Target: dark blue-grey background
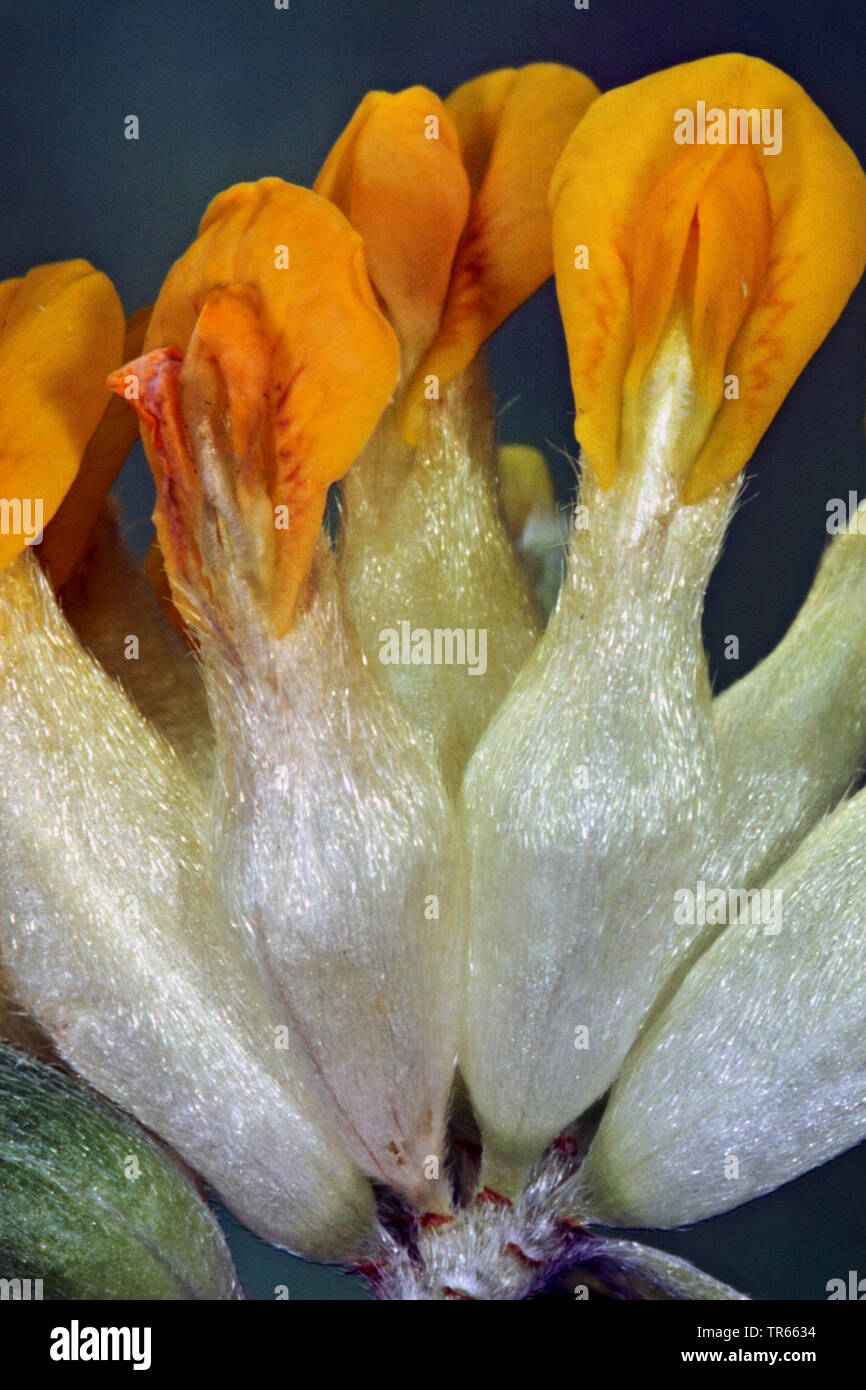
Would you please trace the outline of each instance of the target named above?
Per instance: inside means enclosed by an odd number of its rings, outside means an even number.
[[[800,81],[866,163],[866,6],[859,0],[592,0],[586,12],[565,0],[292,0],[289,11],[276,10],[272,0],[152,0],[139,3],[0,0],[0,279],[46,261],[83,255],[112,277],[129,311],[154,297],[170,263],[189,244],[208,199],[232,182],[273,174],[308,184],[364,91],[425,83],[441,93],[489,68],[550,59],[579,67],[604,89],[706,53],[740,50],[772,61]],[[866,290],[861,288],[838,326],[793,390],[753,462],[748,493],[708,596],[706,636],[719,688],[760,660],[784,631],[805,593],[825,540],[826,499],[866,489],[866,451],[862,428],[866,367]],[[824,1298],[826,1281],[855,1268],[866,1277],[866,1152],[862,1148],[764,1199],[716,1221],[656,1240],[759,1297]],[[491,350],[504,439],[531,442],[546,450],[563,496],[569,487],[573,412],[554,297],[549,286],[501,331]],[[261,1246],[227,1219],[233,1249],[250,1297],[270,1298],[282,1283],[294,1299],[365,1297],[354,1279],[308,1267]],[[149,536],[150,481],[140,457],[132,457],[121,481],[131,538],[143,550]],[[724,635],[740,635],[740,662],[722,660]],[[124,139],[124,117],[139,117],[140,140]]]

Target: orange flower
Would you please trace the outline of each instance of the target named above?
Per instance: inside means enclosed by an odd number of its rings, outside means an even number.
[[[684,502],[693,504],[744,467],[789,389],[842,310],[866,263],[866,180],[852,152],[799,86],[765,61],[727,54],[672,68],[602,96],[577,127],[556,169],[551,187],[557,288],[566,332],[577,411],[576,435],[603,488],[636,465],[647,404],[641,395],[657,353],[680,337],[686,348],[685,370],[694,394],[688,427],[675,446]]]
[[[315,188],[340,206],[364,238],[371,278],[401,338],[409,384],[403,407],[403,429],[409,442],[417,443],[429,400],[439,398],[444,387],[465,370],[484,341],[553,271],[547,192],[551,172],[571,130],[598,92],[592,83],[574,70],[553,64],[534,64],[520,70],[503,69],[464,84],[443,103],[431,92],[418,86],[393,96],[380,92],[368,94],[326,161]]]
[[[46,528],[43,542],[39,548],[39,559],[57,591],[62,588],[85,549],[106,497],[138,436],[136,417],[121,400],[111,396],[100,421],[86,449],[78,472],[54,517]],[[125,360],[140,353],[152,306],[146,305],[129,319],[120,356]]]
[[[315,194],[273,178],[235,186],[215,199],[205,214],[198,239],[171,270],[155,306],[147,334],[146,354],[111,377],[111,388],[128,399],[145,423],[144,440],[159,492],[154,520],[176,602],[190,622],[201,626],[227,573],[243,578],[280,637],[289,629],[320,533],[329,486],[344,474],[369,436],[394,387],[398,368],[397,340],[377,307],[366,275],[360,238],[334,206]]]
[[[313,187],[337,205],[364,239],[369,275],[400,338],[404,359],[415,365],[437,331],[447,293],[453,258],[466,221],[470,202],[469,180],[463,166],[457,132],[441,100],[425,87],[414,87],[393,96],[383,92],[368,93],[328,157]]]
[[[104,378],[120,358],[123,344],[123,311],[109,279],[84,260],[74,260],[37,267],[22,278],[0,282],[0,376],[3,382],[0,419],[0,567],[4,567],[41,538],[42,527],[54,516],[78,472],[86,447],[108,402]]]

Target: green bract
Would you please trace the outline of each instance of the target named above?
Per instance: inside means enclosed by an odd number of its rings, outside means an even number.
[[[191,1181],[163,1149],[132,1120],[56,1069],[7,1046],[0,1046],[0,1278],[31,1280],[30,1296],[59,1299],[229,1299],[243,1296],[218,1223]]]

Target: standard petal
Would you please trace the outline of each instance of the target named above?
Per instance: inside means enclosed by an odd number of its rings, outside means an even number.
[[[424,392],[430,377],[437,379],[439,391],[466,369],[483,343],[552,273],[551,224],[547,204],[548,183],[560,154],[575,125],[599,93],[591,81],[572,69],[552,63],[538,63],[519,69],[503,69],[466,83],[449,96],[445,104],[458,133],[473,196],[471,209],[456,255],[442,323],[434,343],[417,370],[404,407],[403,429],[411,443],[419,443],[430,396]]]
[[[41,529],[55,515],[77,472],[88,442],[109,402],[104,379],[120,359],[123,343],[123,308],[109,280],[84,260],[38,266],[21,279],[0,284],[0,378],[4,382],[0,408],[0,489],[4,513],[0,547],[0,568],[8,564],[28,546],[41,539]]]
[[[757,59],[730,53],[681,65],[607,93],[591,106],[565,150],[551,184],[557,286],[569,348],[577,415],[575,432],[598,479],[608,487],[619,469],[632,466],[634,447],[630,418],[641,412],[640,378],[663,322],[675,322],[677,307],[686,326],[700,395],[692,404],[694,429],[682,445],[680,463],[684,501],[692,503],[742,470],[792,384],[841,312],[866,262],[866,181],[854,155],[802,89],[782,72]],[[716,111],[724,130],[705,132],[706,118]]]
[[[395,95],[372,91],[365,98],[326,161],[313,189],[336,204],[363,239],[369,275],[399,336],[404,355],[403,371],[412,370],[438,329],[449,286],[454,255],[469,211],[470,190],[455,127],[439,97],[424,87],[414,87]]]
[[[156,302],[146,338],[147,355],[112,376],[112,387],[132,404],[145,421],[144,442],[158,486],[156,524],[169,576],[189,610],[190,592],[218,584],[230,538],[236,552],[245,530],[252,581],[264,588],[278,634],[286,631],[313,556],[330,485],[344,474],[365,443],[389,399],[398,376],[397,339],[378,308],[365,269],[362,241],[335,206],[313,193],[272,178],[234,186],[214,200],[203,218],[198,239],[173,267]],[[199,438],[217,439],[219,458],[206,472],[198,457]],[[215,540],[202,533],[210,525],[217,533]],[[221,527],[213,515],[221,507]]]
[[[84,453],[80,468],[58,510],[46,528],[44,539],[38,551],[40,562],[48,573],[57,592],[64,585],[87,546],[105,500],[127,456],[138,438],[138,429],[134,414],[116,397],[110,397],[101,419]],[[121,355],[112,363],[113,367],[138,355],[141,351],[152,306],[144,306],[128,321]],[[104,384],[100,381],[100,396]]]
[[[693,967],[666,1010],[638,1042],[618,1079],[581,1174],[581,1212],[610,1225],[671,1227],[704,1219],[772,1190],[856,1143],[866,1132],[866,1067],[863,897],[866,890],[866,793],[860,793],[817,827],[782,868],[749,903],[738,902],[739,917]]]

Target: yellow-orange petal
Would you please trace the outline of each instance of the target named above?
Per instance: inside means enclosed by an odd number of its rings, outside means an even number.
[[[551,225],[547,199],[550,176],[573,127],[599,93],[591,81],[571,68],[541,62],[519,70],[507,69],[487,74],[458,88],[444,103],[456,127],[474,199],[457,252],[441,325],[433,344],[415,373],[404,410],[403,429],[410,442],[417,442],[425,410],[425,383],[435,376],[439,391],[467,367],[481,345],[552,273]]]
[[[420,85],[395,94],[369,92],[330,153],[313,188],[338,206],[363,238],[369,275],[399,336],[405,360],[414,366],[437,332],[448,288],[454,255],[466,221],[470,199],[469,182],[463,166],[458,135],[442,101],[432,92]]]
[[[84,552],[105,500],[138,436],[137,419],[122,400],[111,396],[95,432],[87,445],[81,465],[57,512],[46,528],[43,542],[39,548],[39,559],[57,591],[65,584],[78,560]],[[127,322],[121,359],[128,360],[140,354],[152,307],[148,305],[138,310]]]
[[[122,353],[124,321],[121,304],[108,278],[85,261],[76,260],[37,267],[21,278],[0,284],[0,568],[5,567],[32,542],[57,511],[80,466],[86,446],[108,402],[104,377]]]
[[[697,381],[702,397],[717,408],[721,395],[724,367],[729,350],[755,298],[766,271],[772,236],[771,210],[765,181],[751,147],[695,147],[676,161],[656,185],[641,212],[636,229],[632,293],[635,342],[625,386],[636,393],[679,295],[689,323]]]
[[[201,593],[206,587],[198,541],[202,531],[203,496],[183,417],[178,382],[184,357],[178,349],[170,347],[150,351],[119,368],[108,377],[109,388],[132,407],[142,424],[142,436],[156,483],[157,497],[154,518],[159,542],[173,589],[187,611],[186,592]]]
[[[694,503],[745,465],[788,390],[843,308],[866,263],[866,180],[852,152],[801,88],[781,71],[762,61],[734,53],[682,65],[606,94],[593,105],[568,143],[551,184],[557,288],[568,344],[577,413],[575,433],[602,486],[609,486],[617,473],[626,376],[634,386],[658,327],[674,266],[665,262],[664,245],[681,237],[686,183],[700,180],[702,155],[717,155],[715,144],[698,144],[699,113],[725,112],[725,128],[736,133],[726,152],[740,157],[710,160],[713,173],[692,205],[697,260],[692,269],[691,339],[695,373],[702,397],[721,396],[720,371],[736,377],[738,394],[720,399],[684,481],[683,500]],[[766,112],[766,140],[755,144],[738,138],[759,128],[735,113]],[[695,145],[688,146],[686,113],[691,112]],[[655,225],[655,246],[648,250],[646,237]],[[659,226],[659,218],[670,215],[671,227]],[[642,257],[655,271],[639,270]]]
[[[303,428],[306,464],[332,481],[342,476],[368,437],[396,382],[399,352],[393,332],[378,309],[365,268],[362,240],[336,208],[318,195],[276,179],[236,185],[213,200],[202,220],[199,237],[171,270],[156,303],[145,340],[145,349],[171,346],[183,352],[188,345],[199,314],[211,289],[237,283],[257,290],[262,329],[272,347],[272,377],[277,394],[290,393],[296,430]]]
[[[250,457],[268,410],[271,375],[272,349],[260,318],[258,292],[248,285],[218,286],[210,291],[201,310],[185,361],[187,376],[192,370],[193,343],[208,365],[216,369],[219,377],[218,389],[224,389],[231,442],[240,467],[246,474],[254,464]],[[248,477],[243,484],[250,493],[255,487],[256,477]]]
[[[13,278],[0,282],[0,327],[4,323],[8,309],[15,297],[22,282],[22,277]]]
[[[378,307],[365,268],[362,240],[337,208],[319,195],[272,178],[237,186],[216,198],[205,214],[198,239],[171,270],[155,306],[146,338],[147,388],[137,406],[146,420],[145,443],[158,485],[173,477],[177,494],[158,503],[156,518],[170,580],[195,579],[200,567],[185,552],[196,545],[201,523],[201,486],[189,455],[192,434],[181,417],[196,397],[198,412],[208,408],[207,382],[215,383],[227,412],[237,470],[234,483],[244,494],[247,521],[257,509],[259,527],[265,525],[265,509],[252,506],[253,493],[268,501],[268,534],[259,534],[263,549],[275,547],[274,616],[278,635],[287,630],[316,545],[329,486],[343,476],[369,437],[395,386],[400,356],[396,337]],[[273,507],[289,506],[289,526],[275,531]],[[173,349],[175,364],[151,354]],[[183,380],[178,359],[192,350],[193,360],[183,363]],[[113,388],[123,390],[123,373],[118,373]],[[167,468],[166,451],[178,453]],[[155,427],[166,448],[154,443]]]

